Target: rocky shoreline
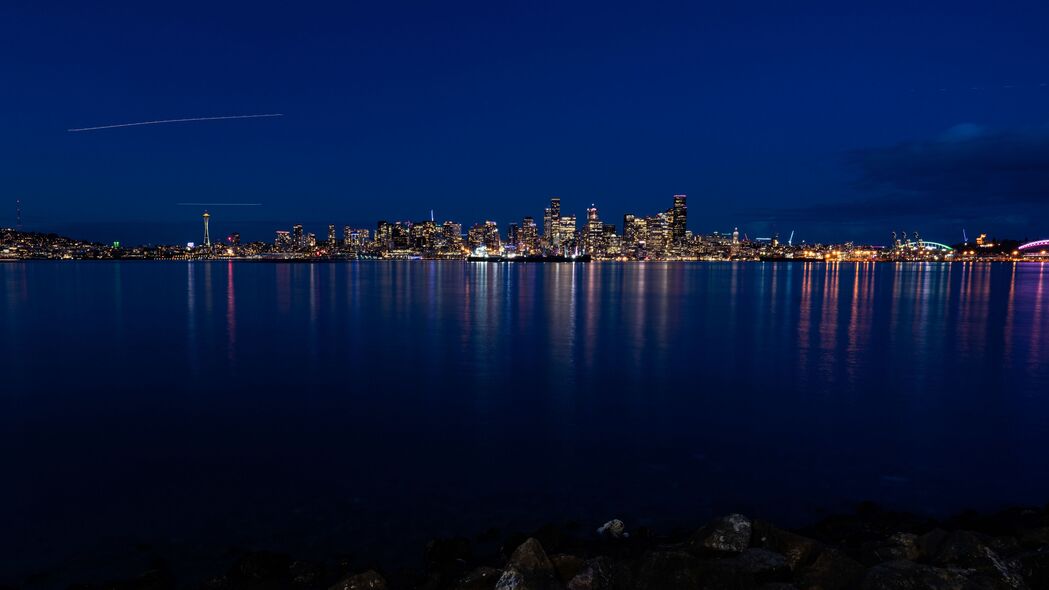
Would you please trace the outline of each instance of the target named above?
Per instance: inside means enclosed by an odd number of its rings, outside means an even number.
[[[969,513],[941,521],[881,509],[866,503],[853,514],[830,517],[809,527],[791,531],[738,513],[719,518],[694,531],[683,530],[660,533],[613,520],[598,528],[580,525],[547,526],[527,534],[507,534],[491,531],[474,538],[434,539],[425,548],[426,567],[411,571],[383,571],[344,559],[331,562],[305,561],[274,552],[246,552],[233,559],[227,571],[203,580],[181,580],[161,562],[137,578],[103,584],[71,586],[76,590],[167,590],[186,588],[205,590],[399,590],[680,590],[705,588],[742,590],[837,589],[919,589],[980,590],[1049,588],[1049,508],[1014,508],[988,515]]]

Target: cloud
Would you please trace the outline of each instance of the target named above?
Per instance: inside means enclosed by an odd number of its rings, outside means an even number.
[[[850,151],[844,158],[853,175],[852,198],[810,206],[766,212],[778,219],[801,220],[884,226],[898,222],[940,224],[972,221],[998,225],[1003,231],[1021,231],[1046,227],[1049,210],[1049,129],[1022,131],[994,131],[970,124],[961,124],[934,138]]]

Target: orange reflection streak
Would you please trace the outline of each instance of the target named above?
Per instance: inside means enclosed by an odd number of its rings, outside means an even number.
[[[853,267],[854,274],[848,325],[847,330],[847,343],[845,369],[850,383],[855,383],[858,363],[861,355],[861,344],[865,345],[870,333],[870,288],[872,283],[869,263],[856,263]]]
[[[581,269],[585,276],[582,304],[584,308],[582,318],[584,323],[582,344],[583,354],[583,364],[588,368],[594,367],[595,353],[598,340],[598,328],[600,324],[600,318],[602,295],[602,290],[598,274],[601,270],[601,264],[587,265]]]
[[[804,367],[808,364],[808,355],[811,327],[812,283],[812,263],[806,262],[803,265],[803,271],[800,296],[798,328],[798,361],[801,368],[800,375],[808,374]]]
[[[838,333],[838,308],[840,263],[825,263],[821,306],[822,312],[818,327],[820,355],[819,353],[820,371],[826,378],[830,378],[834,367]]]

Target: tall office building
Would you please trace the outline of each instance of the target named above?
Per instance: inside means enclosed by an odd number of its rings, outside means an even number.
[[[534,218],[530,216],[525,216],[522,221],[521,228],[519,232],[519,240],[520,252],[531,254],[537,254],[539,251],[539,245],[538,230]]]
[[[623,234],[621,246],[621,250],[622,254],[632,258],[635,255],[638,243],[638,225],[635,223],[636,219],[636,215],[628,213],[623,216]]]
[[[377,221],[376,231],[374,237],[374,241],[379,244],[383,248],[388,249],[392,248],[392,233],[393,235],[392,225],[388,222],[384,220]]]
[[[675,244],[679,244],[685,241],[687,229],[687,214],[686,195],[674,195],[671,222],[671,231],[673,240]]]
[[[488,252],[493,254],[498,253],[501,249],[501,241],[497,223],[493,221],[486,221],[484,225],[484,244]]]
[[[578,248],[578,239],[576,228],[576,216],[573,214],[560,216],[559,230],[557,234],[559,240],[557,248],[563,254],[574,254]]]
[[[475,224],[470,227],[467,233],[467,245],[471,253],[475,252],[485,244],[485,226],[482,224]]]
[[[587,209],[587,223],[583,231],[583,248],[586,253],[595,256],[600,255],[602,250],[601,244],[604,240],[604,224],[599,220],[598,213],[598,209],[593,205]]]
[[[336,246],[336,228],[335,224],[329,224],[328,229],[328,233],[327,246],[330,250]]]
[[[514,251],[518,251],[520,247],[520,235],[518,223],[509,223],[507,231],[507,244],[512,247]]]
[[[463,245],[462,238],[462,229],[460,224],[450,221],[445,221],[442,226],[442,238],[445,252],[450,255],[461,254]]]
[[[204,235],[204,239],[203,241],[204,247],[210,247],[211,245],[209,230],[209,225],[210,215],[206,210],[203,215]]]
[[[550,206],[545,210],[544,219],[544,233],[543,240],[549,248],[556,250],[560,247],[562,239],[562,229],[561,206],[560,197],[553,197],[550,201]]]
[[[669,213],[659,213],[659,214],[645,218],[645,236],[644,247],[647,256],[653,258],[665,258],[669,253],[669,249],[671,241],[671,226]]]
[[[301,248],[305,246],[305,241],[303,233],[303,226],[300,224],[295,224],[292,229],[292,233],[293,245],[297,248]]]

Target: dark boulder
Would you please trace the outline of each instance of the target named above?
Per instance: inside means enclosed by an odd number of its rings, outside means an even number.
[[[801,588],[816,590],[843,590],[855,588],[859,580],[863,578],[865,569],[860,563],[849,557],[839,550],[829,548],[821,550],[812,564],[802,567],[796,574],[795,580]]]
[[[699,560],[689,553],[684,551],[665,550],[649,551],[642,559],[633,587],[639,590],[694,590],[701,587],[701,572]]]
[[[752,530],[752,546],[769,549],[781,554],[786,558],[788,566],[793,570],[810,563],[822,549],[822,545],[814,540],[797,534],[780,529],[764,521],[754,520]]]
[[[529,538],[514,550],[510,557],[506,567],[495,586],[497,590],[552,590],[560,587],[553,564],[546,554],[540,542],[534,538]]]
[[[921,558],[922,552],[918,543],[919,537],[912,533],[896,533],[883,540],[865,543],[861,551],[861,560],[867,565],[875,565],[886,561],[907,560],[915,560]]]
[[[738,566],[738,571],[744,576],[753,580],[758,583],[776,582],[787,581],[790,577],[790,569],[787,559],[784,555],[767,549],[755,548],[749,548],[742,552],[735,560]]]
[[[584,560],[573,555],[559,554],[550,558],[554,568],[556,576],[563,584],[567,584],[571,580],[580,572],[584,564]]]
[[[711,553],[739,553],[750,546],[752,531],[752,521],[747,517],[740,514],[733,514],[715,520],[697,531],[689,541],[689,550],[696,554]]]
[[[288,569],[291,587],[299,589],[310,589],[322,587],[327,574],[324,565],[320,563],[309,561],[295,561],[290,564]]]
[[[965,570],[969,573],[968,578],[982,587],[994,589],[999,588],[1010,588],[1014,589],[1027,587],[1021,575],[990,546],[992,539],[967,531],[955,531],[948,535],[933,555],[929,556],[930,563],[937,566]]]
[[[974,585],[962,572],[909,561],[902,560],[883,563],[871,568],[863,579],[860,589],[865,590],[978,590],[979,586]]]
[[[766,549],[752,548],[746,550],[738,556],[701,560],[698,566],[700,580],[704,589],[713,590],[755,590],[765,583],[786,582],[790,580],[790,571],[784,556]]]
[[[617,577],[617,568],[613,561],[605,557],[598,557],[585,562],[581,569],[567,584],[568,590],[611,590],[616,587]]]
[[[478,567],[467,574],[457,581],[454,587],[455,590],[493,590],[502,574],[502,570],[489,567]]]
[[[1009,564],[1012,569],[1020,574],[1031,589],[1049,589],[1049,546],[1021,554],[1010,560]]]
[[[369,570],[365,572],[347,577],[330,587],[329,590],[387,590],[388,588],[386,581],[382,576],[373,570]]]

